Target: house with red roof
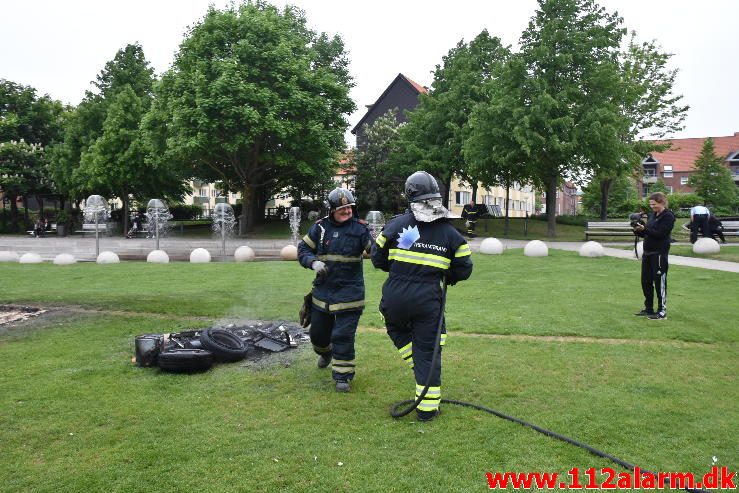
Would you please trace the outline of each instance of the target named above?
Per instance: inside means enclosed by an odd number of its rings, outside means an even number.
[[[637,184],[643,196],[648,196],[651,187],[659,178],[663,181],[671,193],[693,193],[694,189],[688,186],[688,179],[694,171],[694,164],[701,152],[704,142],[708,137],[698,138],[672,139],[658,142],[662,143],[671,143],[672,147],[667,151],[650,153],[642,162],[643,176],[637,179]],[[713,137],[715,153],[724,159],[724,163],[731,171],[735,184],[739,187],[739,132],[735,132],[732,136]]]

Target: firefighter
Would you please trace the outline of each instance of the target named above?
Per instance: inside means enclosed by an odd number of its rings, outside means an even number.
[[[469,238],[475,238],[475,230],[478,213],[478,211],[474,200],[471,200],[469,204],[466,204],[463,208],[462,214],[462,218],[466,220],[467,234]]]
[[[355,374],[355,336],[359,319],[364,307],[364,296],[365,292],[362,263],[364,253],[369,252],[372,241],[366,222],[358,219],[354,197],[350,191],[344,188],[337,188],[328,195],[329,215],[313,224],[298,246],[298,260],[302,266],[316,271],[312,292],[310,335],[314,350],[319,356],[318,367],[325,368],[332,364],[332,374],[337,392],[350,392],[350,383]]]
[[[409,176],[405,185],[405,194],[410,204],[409,210],[387,222],[372,248],[371,260],[374,266],[390,273],[383,286],[380,310],[384,318],[388,334],[401,356],[414,369],[416,397],[420,395],[430,374],[432,375],[428,392],[417,408],[418,420],[429,421],[438,414],[441,397],[441,358],[437,359],[435,367],[431,367],[441,307],[442,283],[445,276],[449,286],[468,278],[473,270],[469,245],[448,220],[449,211],[442,207],[438,184],[431,174],[419,171]],[[447,336],[444,330],[440,345],[444,345]]]

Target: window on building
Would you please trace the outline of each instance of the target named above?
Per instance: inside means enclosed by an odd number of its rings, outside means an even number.
[[[683,185],[688,185],[688,179],[690,179],[686,176],[682,176],[684,177],[680,177],[680,184]]]
[[[464,205],[469,203],[471,199],[471,192],[465,191],[458,191],[455,193],[456,199],[456,205]]]
[[[663,176],[666,178],[670,178],[673,177],[673,167],[670,165],[665,165],[664,168]]]
[[[200,188],[200,196],[203,197],[208,197],[208,189],[206,188]]]
[[[645,197],[649,195],[650,193],[650,186],[646,184],[644,184],[643,187],[643,197]]]
[[[656,177],[656,172],[655,168],[645,168],[644,171],[644,176],[647,177]]]

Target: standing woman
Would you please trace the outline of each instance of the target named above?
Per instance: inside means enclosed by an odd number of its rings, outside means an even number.
[[[668,209],[668,202],[666,196],[660,192],[655,192],[649,198],[649,205],[652,211],[645,225],[639,224],[634,228],[634,232],[637,236],[644,237],[641,276],[642,287],[645,299],[644,308],[635,315],[639,316],[645,316],[653,320],[662,320],[667,318],[666,313],[668,257],[671,240],[671,234],[675,221],[675,217],[672,211]],[[657,296],[657,311],[654,310],[654,291]]]

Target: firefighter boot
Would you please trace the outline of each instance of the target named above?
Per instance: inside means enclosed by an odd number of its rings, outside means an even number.
[[[337,392],[343,393],[350,392],[351,388],[349,381],[343,380],[337,380],[335,386],[336,393]]]
[[[320,355],[317,364],[318,368],[327,368],[330,364],[332,360],[332,356],[331,353],[329,353]]]

